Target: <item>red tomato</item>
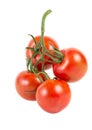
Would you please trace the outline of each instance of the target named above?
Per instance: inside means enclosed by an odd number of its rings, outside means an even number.
[[[36,91],[38,87],[41,83],[39,79],[38,79],[34,73],[31,73],[27,71],[22,71],[24,72],[19,73],[16,79],[15,83],[17,92],[18,92],[20,96],[28,100],[35,100],[36,99],[35,96]]]
[[[44,82],[39,86],[39,88],[37,90],[36,95],[36,99],[41,108],[47,112],[51,113],[55,113],[59,112],[65,108],[69,103],[71,98],[71,92],[69,86],[65,81],[61,80],[48,80]]]
[[[48,43],[51,43],[54,47],[58,49],[58,43],[57,45],[56,41],[54,41],[51,37],[45,36],[44,37],[44,42],[46,49],[52,53],[53,53],[52,49],[53,51],[53,47]],[[44,63],[45,65],[45,69],[46,69],[50,68],[51,64],[51,63],[46,60],[50,60],[50,58],[49,57],[45,55],[44,57],[45,61]],[[34,52],[31,50],[27,49],[26,52],[26,56],[27,58],[31,58]],[[33,64],[35,64],[40,58],[41,57],[39,53],[38,55],[36,55],[33,59]],[[29,42],[28,47],[34,48],[32,47],[35,47],[35,44],[33,39]],[[36,36],[35,38],[37,43],[39,44],[41,36]],[[40,62],[37,67],[39,71],[40,70],[42,69],[42,63]]]
[[[66,81],[70,82],[74,82],[79,80],[84,76],[87,71],[88,65],[87,66],[87,61],[85,57],[82,52],[77,49],[73,48],[69,48],[61,51],[64,55],[64,58],[62,62],[57,64],[54,64],[53,67],[53,71],[56,77],[57,77]]]

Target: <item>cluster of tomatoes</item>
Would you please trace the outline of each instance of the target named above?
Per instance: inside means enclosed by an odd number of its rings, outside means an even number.
[[[42,26],[41,35],[34,37],[31,35],[32,38],[26,48],[26,54],[25,52],[27,63],[27,70],[20,72],[16,78],[15,85],[16,85],[16,89],[20,96],[28,100],[35,101],[35,99],[40,106],[40,107],[47,112],[51,113],[55,113],[59,112],[65,108],[69,103],[71,99],[71,91],[68,83],[75,82],[79,80],[86,74],[87,70],[88,67],[86,58],[83,53],[79,50],[75,48],[69,48],[61,50],[60,49],[58,46],[58,45],[55,40],[50,37],[42,35],[44,34],[44,24],[45,18],[51,11],[52,10],[47,10],[49,11],[46,11],[42,18]],[[47,74],[46,70],[49,69],[52,68],[53,73],[55,76],[54,78],[50,78],[48,72]]]

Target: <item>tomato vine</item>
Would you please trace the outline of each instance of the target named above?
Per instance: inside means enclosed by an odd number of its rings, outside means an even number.
[[[41,36],[40,41],[41,42],[37,43],[35,37],[33,35],[29,34],[33,39],[35,44],[35,47],[31,48],[32,47],[26,47],[26,49],[32,50],[34,52],[31,58],[27,58],[27,67],[28,71],[35,73],[37,75],[39,75],[39,69],[38,71],[37,66],[41,61],[42,65],[42,70],[41,68],[40,73],[44,74],[44,75],[46,79],[50,79],[48,75],[45,71],[44,64],[44,62],[45,64],[44,59],[45,61],[44,56],[47,56],[51,59],[46,60],[49,62],[54,63],[60,63],[63,59],[64,55],[56,48],[52,45],[53,44],[49,42],[50,46],[51,45],[53,49],[53,54],[48,51],[45,46],[44,41],[45,24],[46,17],[52,12],[51,10],[47,10],[43,15],[42,17],[41,28]],[[33,58],[37,55],[40,54],[40,58],[34,65],[32,62]]]
[[[45,30],[45,24],[46,18],[52,11],[49,9],[43,14],[41,24],[41,35],[39,36],[34,37],[33,35],[29,34],[29,37],[30,35],[32,39],[26,48],[26,60],[27,70],[23,71],[17,75],[15,83],[17,92],[19,93],[19,95],[25,99],[30,100],[36,100],[42,109],[50,113],[55,113],[59,112],[65,108],[69,103],[71,99],[71,92],[70,87],[67,82],[74,82],[79,80],[86,74],[88,67],[86,58],[82,52],[77,49],[73,48],[74,47],[61,50],[59,50],[58,44],[51,38],[47,36],[44,36]],[[50,79],[49,75],[46,71],[46,67],[49,68],[49,65],[51,65],[53,73],[56,76],[52,79]]]

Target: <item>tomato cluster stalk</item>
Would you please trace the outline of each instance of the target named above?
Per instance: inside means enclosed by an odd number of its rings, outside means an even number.
[[[27,47],[25,48],[33,51],[33,53],[32,57],[28,58],[27,59],[27,70],[31,72],[36,74],[41,81],[43,80],[39,77],[39,74],[43,74],[46,80],[51,78],[49,76],[45,71],[45,60],[46,62],[45,56],[49,57],[49,59],[47,59],[47,62],[52,63],[50,64],[55,63],[59,63],[63,60],[64,56],[57,48],[52,45],[53,44],[49,42],[49,43],[53,49],[52,52],[52,53],[48,50],[46,49],[44,41],[45,24],[45,20],[47,16],[48,15],[52,12],[51,10],[47,10],[43,15],[42,17],[41,28],[41,37],[39,43],[37,43],[35,37],[33,35],[29,34],[32,38],[35,44],[35,47],[31,48],[32,47]],[[32,61],[34,60],[32,59],[38,55],[40,55],[40,58],[34,65]],[[41,70],[38,70],[37,66],[40,62],[42,65]]]

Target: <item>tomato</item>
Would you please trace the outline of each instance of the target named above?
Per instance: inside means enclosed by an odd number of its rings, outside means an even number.
[[[35,100],[36,98],[35,99],[35,94],[37,89],[41,83],[39,79],[38,79],[34,73],[30,73],[29,71],[23,71],[19,73],[17,77],[15,82],[16,88],[17,91],[19,95],[25,99],[30,100]]]
[[[44,43],[46,48],[49,52],[53,53],[53,46],[52,48],[51,44],[56,48],[58,49],[59,48],[58,45],[55,40],[50,37],[46,36],[44,36]],[[44,58],[45,62],[44,60],[45,69],[47,69],[51,67],[51,63],[47,61],[51,59],[49,57],[45,55]],[[34,53],[33,50],[26,49],[26,56],[27,58],[31,58]],[[41,55],[39,54],[37,54],[33,59],[33,64],[34,64],[40,59]],[[35,47],[35,43],[33,39],[29,42],[28,47],[32,47],[31,48]],[[37,43],[38,44],[39,44],[41,36],[36,36],[35,39]],[[42,62],[40,62],[37,66],[38,70],[41,70],[42,68]]]
[[[86,58],[82,52],[77,49],[73,48],[68,48],[61,51],[63,53],[64,57],[63,61],[61,63],[55,64],[53,66],[53,71],[55,76],[66,81],[70,82],[74,82],[79,80],[84,76],[87,71],[87,69],[88,67]]]
[[[55,80],[52,79],[48,80],[42,83],[37,90],[36,95],[36,99],[41,108],[47,112],[51,113],[55,113],[59,112],[65,108],[69,103],[71,98],[71,91],[69,85],[63,80]]]

